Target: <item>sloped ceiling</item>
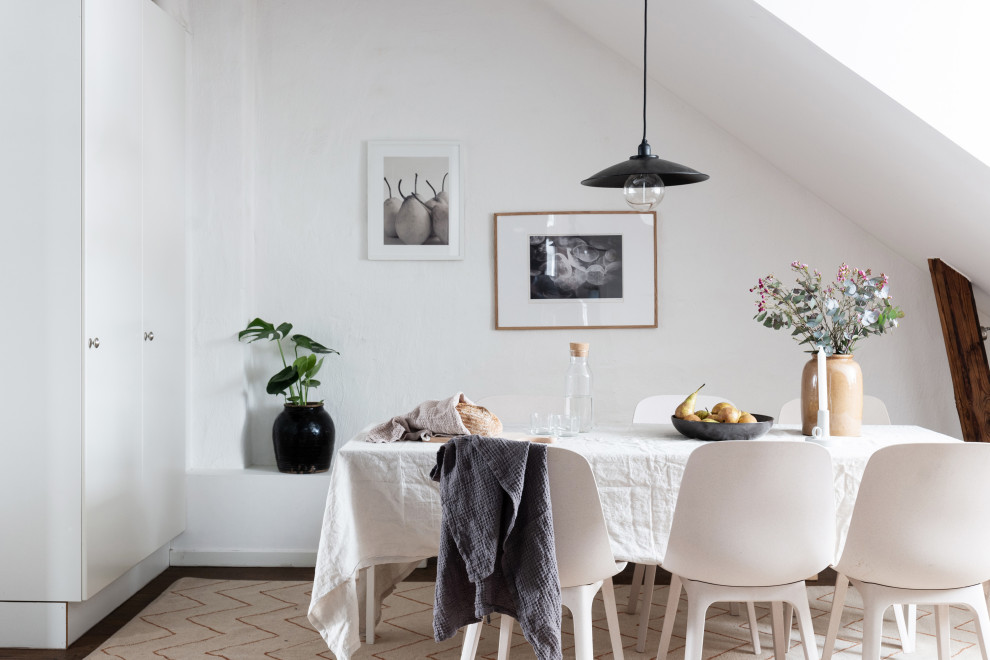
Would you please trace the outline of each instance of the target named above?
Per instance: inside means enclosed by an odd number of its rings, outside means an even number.
[[[978,305],[987,310],[990,297],[990,167],[985,165],[751,0],[654,0],[650,4],[649,75],[881,241],[927,271],[927,257],[940,257],[970,278],[977,289]],[[634,0],[542,0],[567,19],[636,66],[642,67],[642,3]]]

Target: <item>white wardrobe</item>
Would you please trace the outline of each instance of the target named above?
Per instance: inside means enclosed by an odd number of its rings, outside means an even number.
[[[0,334],[0,646],[64,647],[168,565],[168,543],[185,528],[185,247],[184,112],[185,32],[151,0],[3,0],[0,4]]]

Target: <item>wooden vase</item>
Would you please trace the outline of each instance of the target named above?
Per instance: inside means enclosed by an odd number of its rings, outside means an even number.
[[[830,413],[830,434],[834,436],[861,436],[863,399],[862,370],[852,355],[834,355],[826,358],[826,374],[828,382],[827,402]],[[817,356],[813,356],[804,366],[802,374],[801,397],[802,419],[802,433],[810,437],[813,427],[817,425],[818,397]]]

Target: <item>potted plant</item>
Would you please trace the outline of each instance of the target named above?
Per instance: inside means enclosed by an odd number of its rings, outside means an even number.
[[[826,361],[831,430],[833,436],[859,436],[862,415],[862,370],[853,358],[853,351],[861,340],[871,336],[886,334],[897,326],[904,313],[900,308],[892,304],[886,274],[874,276],[871,270],[854,269],[843,263],[838,270],[835,281],[823,281],[821,272],[795,260],[790,266],[797,276],[795,285],[787,286],[772,274],[762,277],[750,291],[758,294],[756,320],[768,328],[790,330],[792,337],[802,345],[808,345],[812,358],[805,364],[802,376],[802,431],[808,436],[815,424],[818,398],[815,354],[820,346],[827,356]]]
[[[293,474],[325,472],[330,466],[335,437],[333,420],[324,408],[323,401],[310,402],[311,390],[321,384],[315,378],[323,365],[324,358],[316,355],[339,354],[336,350],[328,348],[306,336],[298,334],[290,335],[292,325],[284,322],[277,326],[256,317],[238,335],[238,339],[249,343],[265,339],[276,342],[283,366],[268,382],[266,390],[269,394],[284,396],[284,410],[277,417],[273,426],[273,440],[277,466],[280,472]],[[294,360],[288,364],[282,340],[292,343]]]

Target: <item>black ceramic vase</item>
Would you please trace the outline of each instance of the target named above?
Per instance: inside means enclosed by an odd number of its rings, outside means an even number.
[[[273,426],[273,438],[276,461],[279,471],[283,473],[301,474],[325,472],[330,467],[335,437],[335,428],[332,418],[321,403],[300,406],[286,404],[276,419]]]

